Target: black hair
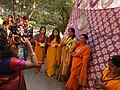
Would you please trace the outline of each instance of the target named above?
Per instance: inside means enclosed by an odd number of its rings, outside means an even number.
[[[8,25],[9,23],[6,19],[4,22],[3,20],[3,25]]]
[[[8,57],[10,53],[11,49],[10,51],[10,44],[8,42],[7,36],[7,32],[2,28],[0,28],[0,59],[4,59]]]
[[[24,21],[25,20],[29,20],[30,19],[26,16],[23,16]]]
[[[80,35],[84,36],[85,39],[88,40],[88,35],[86,34],[82,34]]]
[[[112,60],[112,62],[115,66],[120,67],[120,55],[113,55],[115,56],[111,56],[108,60],[108,61]]]
[[[51,41],[55,38],[54,33],[55,30],[57,30],[58,34],[56,41],[59,43],[60,43],[60,33],[58,29],[56,28],[54,28],[51,35],[50,36],[50,41]]]
[[[8,15],[8,17],[9,19],[9,17],[13,19],[11,21],[13,24],[14,20],[14,17],[12,15]],[[7,22],[8,20],[7,18]]]
[[[46,28],[43,26],[41,26],[39,31],[40,33],[43,27],[45,29],[45,33],[44,36],[46,33]]]
[[[23,17],[19,15],[18,18],[23,18]]]
[[[13,18],[13,16],[11,15],[9,15],[7,16]]]
[[[75,29],[74,28],[70,28],[67,30],[71,30],[73,34],[72,39],[74,39],[76,37],[75,33]]]

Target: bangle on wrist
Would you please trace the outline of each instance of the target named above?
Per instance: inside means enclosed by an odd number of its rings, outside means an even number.
[[[29,55],[32,56],[36,54],[34,52]]]

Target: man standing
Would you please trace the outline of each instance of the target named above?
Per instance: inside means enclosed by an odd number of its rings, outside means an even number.
[[[29,24],[29,18],[25,16],[23,16],[23,24],[24,32],[23,36],[27,38],[28,38],[28,39],[33,47],[33,29],[32,25]],[[27,48],[25,48],[25,52],[24,56],[26,59],[28,55],[28,51]]]

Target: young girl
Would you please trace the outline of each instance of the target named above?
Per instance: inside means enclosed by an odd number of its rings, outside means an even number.
[[[55,69],[57,64],[59,64],[60,58],[60,37],[59,30],[56,28],[55,28],[52,33],[52,36],[51,34],[48,40],[48,47],[47,51],[46,64],[46,72],[49,77],[52,77],[54,75]]]

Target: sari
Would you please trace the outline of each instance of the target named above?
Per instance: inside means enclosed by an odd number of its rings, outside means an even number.
[[[47,41],[46,37],[44,36],[43,38],[39,33],[35,41],[35,46],[34,50],[37,57],[38,62],[39,66],[42,66],[44,64],[45,50],[45,46],[42,46],[42,43],[46,43]]]
[[[75,51],[74,51],[77,55],[81,55],[83,57],[73,57],[72,63],[71,72],[70,76],[66,84],[66,88],[69,90],[78,90],[79,88],[79,86],[86,86],[87,78],[87,70],[88,64],[90,53],[90,49],[89,45],[85,45],[81,47],[77,47]]]
[[[23,72],[24,66],[26,61],[24,60],[20,60],[14,57],[10,57],[5,59],[1,62],[0,63],[0,90],[26,90],[26,86],[25,81],[23,74]]]
[[[46,72],[49,77],[53,76],[55,71],[56,66],[60,63],[60,48],[61,50],[60,45],[56,40],[57,39],[54,39],[49,43],[53,44],[57,44],[57,46],[56,47],[50,46],[48,46],[46,58]]]
[[[117,76],[113,78],[108,78],[107,75],[111,72],[107,69],[109,68],[105,68],[105,70],[103,72],[102,81],[109,89],[110,90],[120,90],[120,75]],[[98,89],[101,90],[103,89]]]
[[[71,61],[71,54],[74,49],[76,45],[77,39],[75,38],[72,39],[72,37],[65,37],[62,41],[67,45],[63,46],[62,45],[61,52],[61,61],[58,72],[57,77],[58,81],[65,81],[67,78],[68,80],[70,67]]]

